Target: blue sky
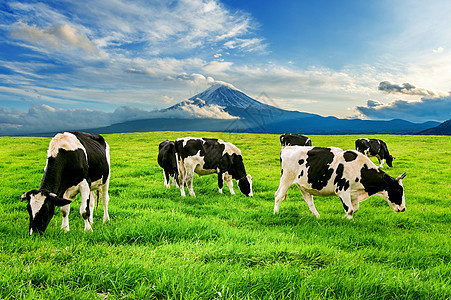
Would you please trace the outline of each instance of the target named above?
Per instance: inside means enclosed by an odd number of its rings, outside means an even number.
[[[167,107],[193,96],[216,82],[228,82],[257,100],[268,101],[260,95],[267,95],[277,107],[345,118],[386,119],[400,118],[415,122],[448,120],[451,116],[451,2],[447,0],[417,1],[413,0],[343,1],[289,1],[193,0],[171,1],[136,0],[58,1],[7,1],[0,2],[0,134],[10,134],[100,126],[149,116],[149,112]]]

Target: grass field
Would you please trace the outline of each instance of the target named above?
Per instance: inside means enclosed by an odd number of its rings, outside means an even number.
[[[83,233],[84,224],[78,210],[80,203],[79,199],[73,204],[70,216],[70,232],[65,233],[60,229],[61,215],[57,212],[43,236],[28,236],[28,215],[25,203],[19,201],[21,193],[38,187],[42,178],[49,138],[25,137],[0,137],[0,298],[5,299],[221,299],[451,299],[451,137],[423,136],[377,136],[386,141],[391,154],[396,157],[393,168],[385,169],[393,177],[405,172],[406,213],[395,213],[382,198],[374,196],[362,203],[352,222],[342,218],[344,212],[338,197],[315,198],[315,204],[321,216],[318,220],[310,212],[297,189],[291,187],[287,200],[281,204],[279,215],[273,215],[274,195],[280,179],[279,144],[277,135],[184,132],[152,132],[104,135],[111,148],[112,176],[110,186],[110,222],[102,225],[102,206],[94,217],[93,233]],[[231,196],[226,186],[222,195],[217,193],[217,175],[195,178],[194,187],[197,197],[181,198],[177,188],[166,189],[163,185],[163,174],[156,161],[159,141],[183,136],[216,137],[232,142],[242,151],[247,172],[253,176],[254,197],[248,198],[241,194],[235,184],[237,195]],[[315,146],[335,146],[347,149],[353,148],[356,136],[310,136]]]

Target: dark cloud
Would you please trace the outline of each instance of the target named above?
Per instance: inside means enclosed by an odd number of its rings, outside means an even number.
[[[386,104],[373,100],[368,100],[367,106],[360,106],[356,107],[356,110],[367,117],[373,119],[402,119],[415,122],[436,121],[442,122],[451,118],[451,95],[445,97],[431,98],[424,98],[419,101],[410,102],[403,100],[396,100]]]
[[[388,81],[382,81],[384,82],[380,82],[378,89],[379,90],[389,94],[393,93],[411,95],[415,95],[428,97],[432,97],[439,96],[440,94],[433,91],[428,90],[415,87],[415,86],[409,83],[398,84],[392,83]]]

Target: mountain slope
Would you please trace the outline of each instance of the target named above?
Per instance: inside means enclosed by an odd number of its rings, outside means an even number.
[[[451,119],[442,123],[436,127],[424,130],[418,133],[418,134],[423,135],[451,135]]]

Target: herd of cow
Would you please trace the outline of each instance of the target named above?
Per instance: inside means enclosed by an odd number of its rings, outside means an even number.
[[[385,160],[390,167],[393,160],[384,141],[373,139],[358,139],[355,144],[357,151],[340,149],[333,147],[313,147],[310,138],[300,135],[284,134],[280,136],[281,148],[280,160],[281,164],[281,175],[279,187],[275,193],[274,213],[278,213],[280,204],[286,197],[288,189],[294,184],[298,186],[306,203],[313,215],[320,217],[313,203],[313,196],[339,196],[346,213],[345,217],[351,219],[359,207],[359,203],[372,195],[378,195],[384,198],[395,212],[405,211],[405,197],[402,183],[405,173],[395,179],[381,170]],[[62,218],[61,229],[69,231],[69,218],[70,204],[80,192],[81,198],[80,213],[85,223],[85,231],[92,231],[93,215],[95,200],[99,201],[99,190],[101,195],[104,209],[103,223],[110,218],[108,214],[110,167],[109,146],[101,135],[77,132],[58,133],[50,142],[44,173],[39,189],[35,189],[23,194],[21,200],[28,200],[27,208],[30,217],[29,234],[44,232],[53,216],[56,206],[60,207]],[[185,196],[185,184],[191,196],[195,196],[193,185],[194,172],[199,176],[217,173],[220,194],[225,180],[231,194],[234,194],[232,179],[235,179],[240,190],[245,196],[253,196],[252,187],[252,176],[246,173],[241,152],[235,145],[219,139],[185,137],[172,141],[165,140],[159,145],[158,164],[163,168],[164,185],[169,188],[172,182],[180,188],[181,196]],[[380,163],[379,168],[370,160],[368,156],[376,156]]]

